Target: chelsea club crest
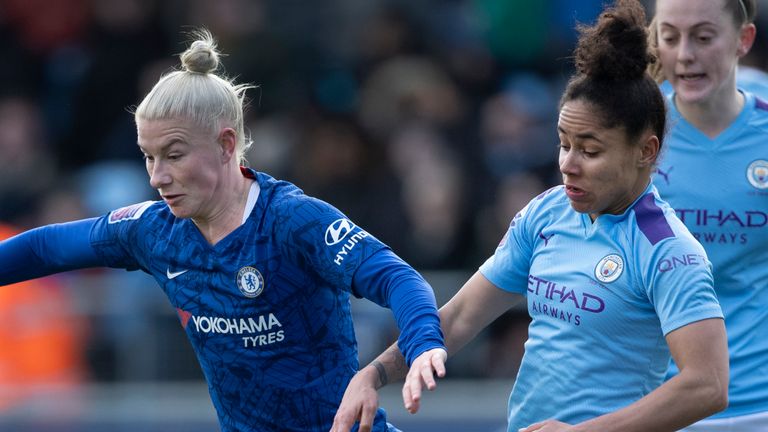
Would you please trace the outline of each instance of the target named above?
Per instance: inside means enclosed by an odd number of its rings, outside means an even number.
[[[600,281],[606,283],[612,282],[618,279],[622,273],[624,265],[622,257],[616,254],[610,254],[600,260],[595,269],[595,277]]]
[[[264,289],[264,280],[262,275],[257,268],[247,266],[240,269],[236,279],[238,288],[243,295],[250,298],[254,298],[260,295]]]

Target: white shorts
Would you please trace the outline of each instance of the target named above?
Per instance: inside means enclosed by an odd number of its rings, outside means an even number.
[[[735,417],[716,419],[705,419],[683,429],[679,432],[763,432],[768,431],[768,411],[758,413]]]

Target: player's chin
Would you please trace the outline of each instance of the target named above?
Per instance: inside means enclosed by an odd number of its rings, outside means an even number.
[[[577,212],[580,213],[594,213],[592,206],[587,203],[578,201],[570,200],[569,199],[571,207]]]
[[[193,216],[192,212],[191,212],[183,206],[179,206],[169,205],[168,207],[173,215],[178,218],[187,219],[191,218]]]

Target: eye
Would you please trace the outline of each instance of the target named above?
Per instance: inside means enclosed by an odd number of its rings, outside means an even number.
[[[676,35],[673,35],[667,34],[665,35],[661,35],[659,39],[661,41],[668,45],[670,45],[674,44],[677,40],[678,39]]]
[[[142,155],[142,159],[146,161],[147,162],[152,162],[154,161],[154,157],[145,153],[143,154]]]
[[[597,151],[592,151],[582,150],[582,154],[583,154],[587,157],[594,157],[598,155],[600,153]]]
[[[167,159],[171,161],[176,161],[180,159],[183,155],[180,153],[170,153],[169,155],[168,153]]]

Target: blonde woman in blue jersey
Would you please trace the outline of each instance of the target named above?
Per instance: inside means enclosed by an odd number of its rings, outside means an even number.
[[[203,30],[181,57],[183,68],[162,76],[135,111],[139,149],[144,156],[151,186],[157,190],[162,200],[135,204],[96,218],[42,227],[0,242],[0,286],[71,269],[100,266],[144,271],[154,277],[169,299],[201,365],[222,432],[323,432],[329,429],[347,383],[359,367],[350,307],[350,295],[364,297],[391,309],[401,331],[398,341],[410,364],[416,357],[445,351],[434,296],[426,281],[387,247],[328,203],[307,196],[297,187],[241,165],[248,142],[243,131],[243,98],[248,86],[236,85],[216,73],[220,58],[211,34]],[[382,409],[366,419],[377,432],[393,432]]]
[[[755,38],[756,0],[657,0],[652,34],[656,40],[660,64],[658,80],[667,80],[672,88],[668,100],[670,128],[666,151],[662,154],[654,180],[663,199],[667,200],[688,228],[704,247],[712,263],[716,292],[724,313],[729,345],[730,367],[729,408],[687,429],[692,432],[747,432],[768,431],[768,104],[755,95],[737,86],[739,59],[749,52]],[[676,377],[679,369],[672,364],[669,376]]]
[[[602,13],[594,27],[583,27],[575,53],[576,71],[562,97],[557,128],[560,140],[559,164],[564,184],[540,194],[515,216],[497,250],[439,312],[449,354],[457,351],[486,326],[519,301],[526,300],[531,322],[524,357],[508,402],[508,432],[537,431],[663,432],[676,430],[724,409],[727,403],[728,362],[725,329],[714,290],[710,264],[703,249],[658,194],[650,178],[661,148],[666,116],[663,97],[654,80],[645,71],[653,57],[649,54],[644,10],[636,0],[619,0],[615,6]],[[418,411],[423,390],[436,388],[435,376],[445,375],[445,352],[418,358],[407,372],[394,345],[350,381],[332,431],[347,431],[353,420],[369,417],[377,402],[375,390],[385,382],[406,376],[403,393],[405,407],[412,413]],[[671,355],[682,369],[675,379],[663,382]]]

